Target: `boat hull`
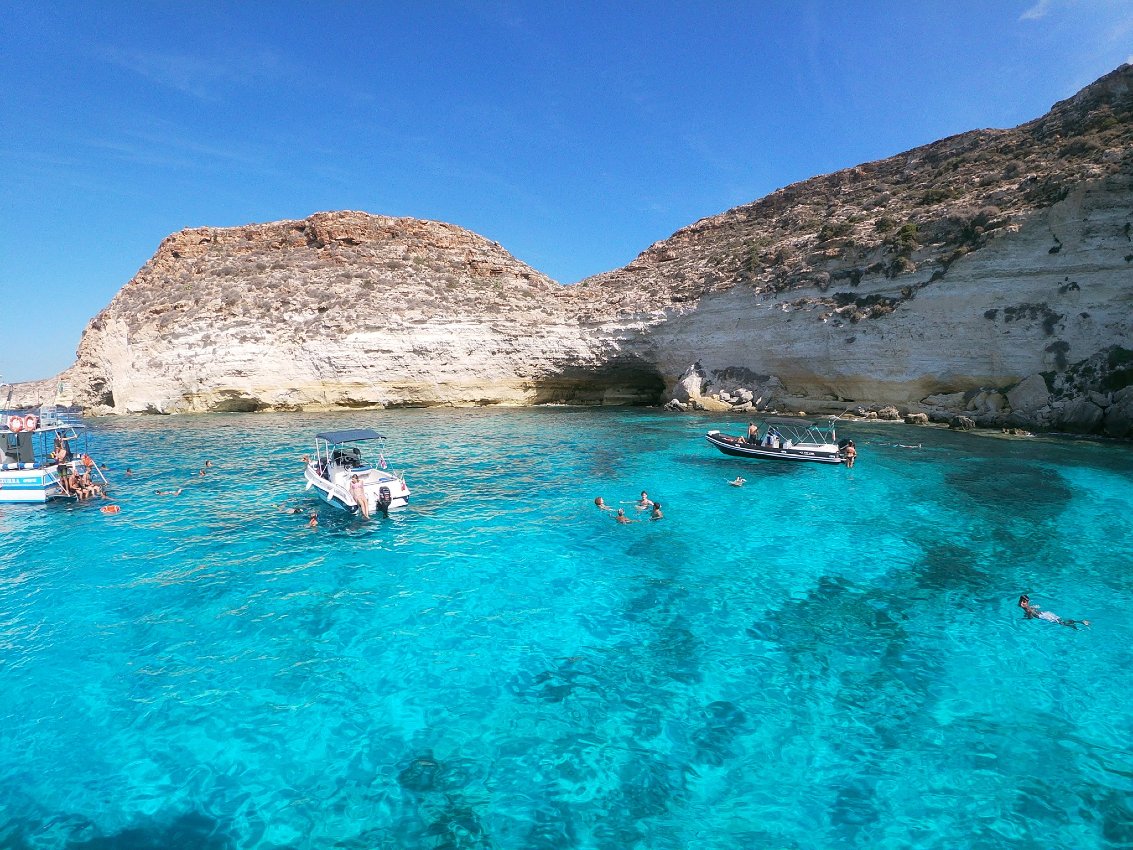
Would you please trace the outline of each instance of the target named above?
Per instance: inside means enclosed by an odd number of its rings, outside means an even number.
[[[308,490],[313,489],[317,491],[321,499],[329,505],[352,514],[361,512],[349,490],[350,475],[357,474],[357,470],[333,471],[329,479],[320,474],[314,464],[308,464],[304,472]],[[377,503],[381,488],[389,489],[391,501],[387,510],[402,510],[408,505],[410,494],[409,490],[403,479],[382,470],[371,470],[362,474],[364,490],[366,494],[371,515],[378,513]]]
[[[837,445],[800,444],[789,447],[776,448],[749,444],[737,438],[733,438],[718,434],[712,433],[706,435],[706,440],[724,454],[737,457],[786,461],[814,462],[828,464],[844,464],[845,458],[840,454]]]
[[[16,503],[41,504],[57,498],[66,498],[59,484],[59,480],[54,467],[48,468],[16,469],[0,469],[0,504],[12,504]]]

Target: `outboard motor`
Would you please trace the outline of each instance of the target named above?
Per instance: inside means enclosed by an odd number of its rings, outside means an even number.
[[[382,485],[379,489],[376,505],[377,509],[385,516],[388,517],[388,513],[392,500],[391,492],[388,487]]]

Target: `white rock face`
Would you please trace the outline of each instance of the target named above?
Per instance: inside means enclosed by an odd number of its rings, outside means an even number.
[[[155,256],[86,329],[73,373],[87,406],[115,413],[284,410],[431,405],[521,405],[550,402],[613,404],[654,402],[663,386],[652,365],[620,350],[605,335],[587,332],[574,318],[562,288],[481,237],[450,225],[353,213],[327,213],[302,221],[236,228],[187,230],[166,240]]]
[[[897,404],[917,401],[933,394],[1012,385],[1038,372],[1055,370],[1110,345],[1133,346],[1133,269],[1124,256],[1132,250],[1124,231],[1133,190],[1129,178],[1117,177],[1080,187],[1051,209],[1033,214],[1013,232],[1002,234],[982,249],[956,260],[938,280],[929,283],[929,275],[864,276],[856,288],[842,290],[856,298],[879,296],[899,299],[904,288],[917,287],[914,297],[902,301],[887,315],[854,323],[839,319],[824,303],[807,304],[799,290],[767,295],[739,286],[703,297],[695,309],[687,309],[650,329],[650,339],[661,373],[672,386],[688,363],[698,359],[709,374],[735,368],[778,376],[792,399],[883,401]],[[837,294],[814,289],[813,296]]]
[[[1041,375],[1035,374],[1025,379],[1014,388],[1007,393],[1007,400],[1012,410],[1024,413],[1035,413],[1048,405],[1050,400],[1050,393],[1045,381]]]

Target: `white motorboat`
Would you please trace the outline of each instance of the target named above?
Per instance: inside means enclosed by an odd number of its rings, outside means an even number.
[[[730,456],[838,464],[845,462],[844,448],[853,442],[849,440],[838,441],[833,420],[821,423],[802,419],[783,417],[766,417],[761,420],[760,438],[752,443],[745,437],[725,435],[716,430],[709,431],[705,438],[721,452]]]
[[[85,452],[85,427],[71,418],[65,419],[52,407],[44,406],[37,413],[24,411],[0,414],[0,503],[23,503],[40,504],[57,499],[72,499],[76,496],[60,481],[64,474],[82,474],[88,472],[106,484],[102,473]]]
[[[360,513],[360,506],[351,491],[352,478],[357,476],[362,486],[369,514],[404,508],[409,503],[410,492],[402,474],[388,470],[384,436],[370,429],[352,429],[317,434],[315,440],[315,456],[309,459],[304,472],[308,490],[314,487],[328,504],[351,513]]]

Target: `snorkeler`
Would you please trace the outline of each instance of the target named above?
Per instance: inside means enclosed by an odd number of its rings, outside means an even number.
[[[1079,625],[1090,626],[1090,622],[1086,620],[1063,619],[1052,612],[1041,610],[1038,606],[1031,603],[1027,594],[1022,594],[1019,598],[1017,605],[1023,610],[1025,619],[1038,619],[1070,627],[1076,630]]]

